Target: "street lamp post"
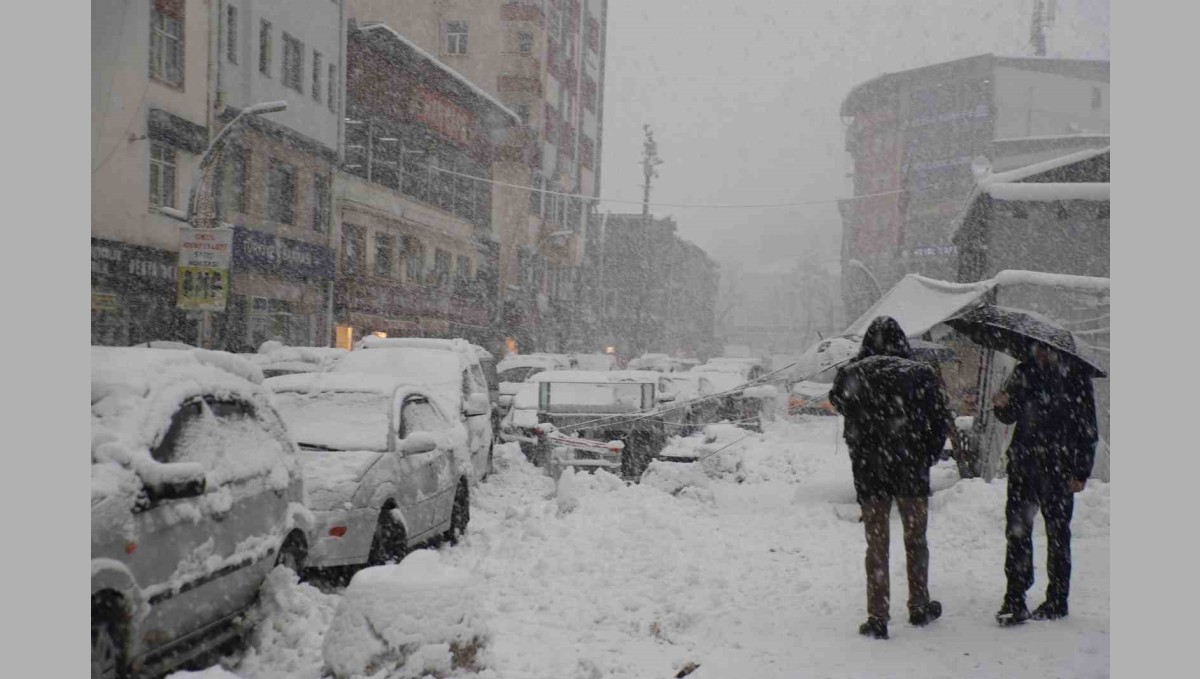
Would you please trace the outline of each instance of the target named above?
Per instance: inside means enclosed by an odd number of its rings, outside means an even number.
[[[247,116],[254,116],[284,111],[288,106],[287,101],[276,101],[256,104],[243,108],[216,136],[204,151],[190,187],[186,212],[171,208],[159,208],[162,213],[177,220],[185,222],[194,228],[207,228],[196,222],[196,205],[203,182],[219,150],[231,134]],[[206,349],[211,342],[212,319],[210,311],[202,311],[200,341],[202,347]]]

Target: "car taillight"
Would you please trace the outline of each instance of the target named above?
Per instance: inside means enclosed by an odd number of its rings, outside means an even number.
[[[347,531],[347,526],[335,526],[330,528],[329,535],[335,537],[340,537],[344,536]]]

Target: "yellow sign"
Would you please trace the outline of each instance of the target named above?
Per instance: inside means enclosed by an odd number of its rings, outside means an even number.
[[[228,270],[208,267],[188,267],[182,266],[178,268],[177,285],[177,307],[184,310],[201,311],[224,311],[229,284]]]
[[[229,270],[232,254],[233,232],[232,228],[218,228],[204,229],[182,226],[181,231],[181,243],[177,274],[177,308],[190,311],[225,311],[229,288]]]
[[[119,310],[118,296],[112,293],[92,292],[92,311],[115,311]]]

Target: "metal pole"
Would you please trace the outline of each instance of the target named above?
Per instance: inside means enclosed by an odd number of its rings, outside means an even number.
[[[195,223],[195,208],[200,189],[213,160],[222,144],[243,118],[248,115],[258,115],[287,110],[287,101],[277,101],[257,104],[244,108],[221,130],[204,151],[190,187],[186,213],[181,214],[175,210],[161,210],[164,214],[186,222],[194,228],[204,228]],[[211,348],[212,325],[211,311],[201,311],[199,342],[202,348]]]

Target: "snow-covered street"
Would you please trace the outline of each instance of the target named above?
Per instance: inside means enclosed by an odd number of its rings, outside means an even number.
[[[480,677],[528,678],[673,677],[690,663],[699,665],[690,678],[909,676],[944,677],[1096,677],[1109,675],[1109,485],[1093,480],[1076,501],[1070,618],[1002,630],[993,619],[1004,589],[1003,481],[960,480],[951,462],[935,466],[929,525],[931,593],[945,605],[944,617],[923,629],[907,624],[903,551],[898,517],[893,513],[891,544],[892,600],[891,640],[877,641],[858,636],[857,625],[865,619],[862,525],[853,520],[854,497],[845,445],[835,441],[835,418],[815,418],[800,423],[780,422],[707,460],[708,475],[689,465],[655,473],[639,485],[626,485],[607,473],[566,476],[558,488],[511,445],[497,448],[497,472],[475,490],[469,532],[459,546],[441,548],[444,562],[475,574],[483,584],[481,608],[492,639],[480,658]],[[294,581],[289,571],[277,569],[263,592],[262,619],[243,658],[228,661],[228,669],[243,679],[319,678],[323,676],[322,641],[342,597]],[[1029,595],[1030,606],[1040,603],[1044,589],[1045,536],[1039,518],[1035,538],[1038,580]]]

